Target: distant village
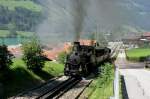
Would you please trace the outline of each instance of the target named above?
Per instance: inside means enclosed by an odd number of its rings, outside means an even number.
[[[129,48],[147,47],[150,46],[150,32],[146,32],[141,34],[139,33],[127,33],[122,40],[125,45]],[[65,42],[65,43],[58,46],[53,47],[55,48],[44,48],[43,50],[43,54],[46,55],[47,58],[53,61],[56,61],[59,53],[64,52],[68,52],[69,48],[73,45],[72,44],[71,42]],[[22,56],[22,54],[21,45],[16,45],[18,46],[14,45],[16,46],[8,46],[9,51],[10,51],[16,56],[14,57],[18,57]],[[91,44],[91,40],[80,40],[81,45],[89,45]],[[46,46],[48,47],[48,45]]]
[[[150,45],[150,32],[143,32],[145,33],[140,34],[142,33],[128,33],[124,36],[122,40],[125,45],[131,48],[134,47],[134,48],[139,47],[149,47]]]
[[[72,43],[70,42],[66,42],[63,44],[58,45],[60,46],[56,46],[52,48],[50,48],[50,44],[49,46],[48,44],[46,48],[43,48],[43,53],[49,60],[56,61],[59,54],[59,53],[64,52],[66,52],[67,53],[72,45]],[[8,46],[8,50],[16,57],[21,57],[22,55],[21,44],[17,45]],[[91,42],[94,40],[81,40],[79,41],[81,45],[91,45]],[[94,41],[95,43],[95,40]]]

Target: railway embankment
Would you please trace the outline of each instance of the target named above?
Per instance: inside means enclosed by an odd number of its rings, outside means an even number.
[[[62,75],[63,73],[63,64],[60,64],[56,62],[53,62],[49,61],[45,63],[44,67],[40,73],[36,73],[29,70],[27,68],[25,64],[22,59],[18,58],[14,58],[16,59],[13,59],[13,65],[12,65],[8,74],[10,79],[3,77],[1,77],[2,83],[3,81],[3,97],[7,98],[10,97],[11,97],[18,94],[19,93],[23,92],[31,88],[33,88],[42,84],[46,82],[50,79],[56,76]]]
[[[97,99],[107,99],[111,96],[113,96],[113,88],[114,72],[114,65],[107,63],[103,65],[102,65],[100,69],[101,69],[101,72],[98,77],[93,80],[93,81],[89,86],[83,93],[81,96],[81,98]]]

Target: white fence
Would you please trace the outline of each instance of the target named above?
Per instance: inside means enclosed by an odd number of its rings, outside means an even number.
[[[115,72],[114,84],[113,88],[114,86],[113,90],[114,88],[114,96],[109,98],[112,99],[119,99],[119,69],[120,68],[116,67]]]

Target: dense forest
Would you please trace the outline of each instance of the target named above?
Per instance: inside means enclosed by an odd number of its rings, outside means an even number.
[[[6,30],[10,32],[11,35],[13,33],[11,32],[20,31],[27,31],[34,32],[36,28],[36,25],[41,22],[43,18],[42,13],[42,7],[38,2],[37,0],[0,0],[0,30]]]

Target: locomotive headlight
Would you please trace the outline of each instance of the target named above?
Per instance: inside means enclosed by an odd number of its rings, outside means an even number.
[[[82,70],[81,65],[79,68],[80,73]]]
[[[70,70],[68,69],[70,68],[66,67],[66,71]]]
[[[69,67],[67,66],[65,66],[65,70],[68,71],[69,69]]]

